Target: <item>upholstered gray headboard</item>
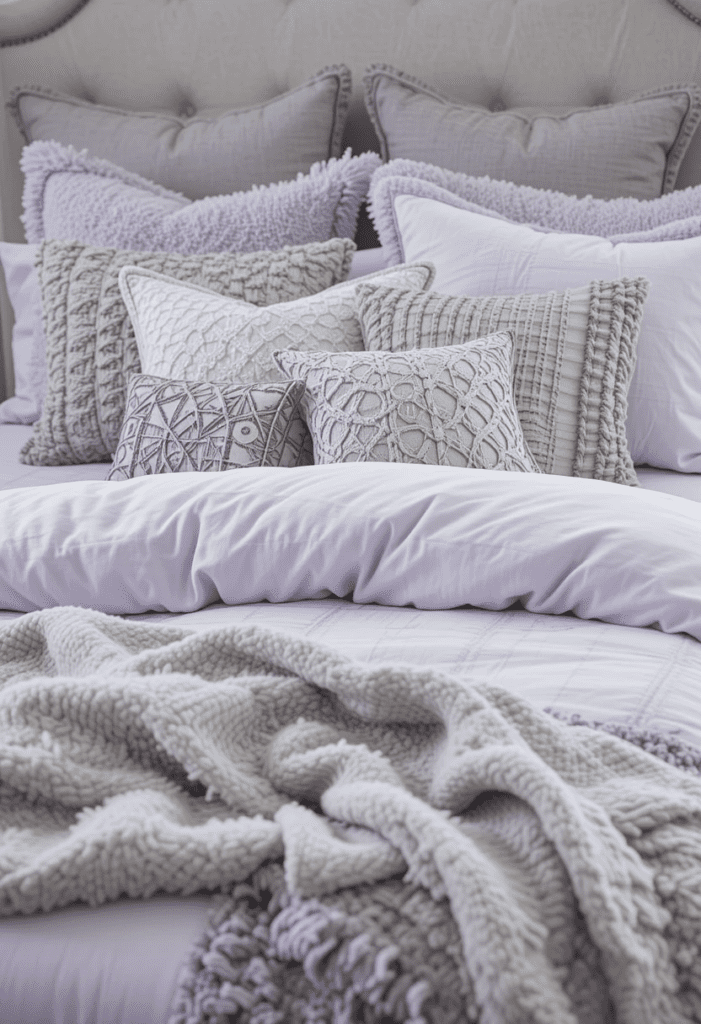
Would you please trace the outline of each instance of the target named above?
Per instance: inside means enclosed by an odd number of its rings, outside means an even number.
[[[701,81],[701,0],[13,0],[0,3],[0,56],[4,99],[15,85],[39,85],[122,108],[184,111],[254,104],[286,91],[326,65],[343,61],[354,75],[354,96],[345,137],[355,151],[378,147],[362,102],[362,75],[368,63],[385,62],[414,75],[455,98],[499,109],[515,106],[586,105],[617,100],[660,85]],[[2,237],[13,242],[24,240],[20,222],[21,180],[17,164],[22,142],[15,123],[6,116],[0,141],[0,212]],[[701,135],[693,141],[678,178],[679,187],[701,183]],[[10,315],[2,297],[3,358],[0,386],[11,390]]]

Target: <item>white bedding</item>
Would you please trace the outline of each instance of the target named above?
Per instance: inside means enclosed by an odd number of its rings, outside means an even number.
[[[701,676],[701,645],[690,636],[560,615],[536,615],[524,610],[441,609],[434,610],[361,604],[331,597],[276,604],[263,601],[228,606],[219,602],[175,616],[167,612],[140,612],[136,619],[169,620],[199,630],[226,624],[253,622],[320,641],[363,661],[427,665],[473,681],[486,677],[538,705],[589,719],[608,719],[642,729],[675,731],[680,739],[701,746],[698,681]],[[31,1024],[44,1020],[65,1024],[164,1024],[180,966],[205,920],[211,898],[204,896],[186,900],[163,898],[155,902],[125,902],[96,909],[72,908],[26,919],[0,921],[0,1021]],[[171,555],[158,579],[171,600],[192,579],[177,572],[188,564],[183,526],[183,490],[228,489],[236,475],[160,478],[120,484],[61,486],[29,491],[28,486],[47,480],[101,480],[107,465],[45,469],[22,467],[14,495],[8,483],[18,466],[15,453],[32,428],[13,427],[0,430],[0,451],[6,455],[1,532],[53,508],[42,544],[61,533],[55,498],[73,513],[77,539],[89,528],[103,546],[117,495],[171,492],[173,499],[164,534]],[[686,501],[605,484],[511,475],[514,486],[562,489],[574,508],[582,494],[606,494],[612,506],[597,509],[610,523],[614,507],[638,508],[641,522],[627,521],[638,540],[632,542],[630,563],[635,570],[643,535],[666,533],[654,519],[657,514],[698,533],[701,511]],[[641,470],[641,484],[652,489],[701,494],[700,478]],[[314,590],[324,572],[342,580],[342,552],[336,547],[325,560],[311,560],[309,579],[297,572],[297,583]],[[338,504],[338,521],[345,528],[362,527],[370,496],[378,491],[366,481],[357,491],[355,520],[347,502]],[[125,583],[133,591],[132,573],[115,548],[111,565],[120,578],[103,574],[93,581],[102,599]],[[374,535],[381,561],[408,540],[387,529]],[[330,529],[328,506],[317,502],[317,534]],[[215,572],[224,555],[235,565],[234,552],[225,544],[210,553]],[[100,492],[107,503],[102,527],[96,527],[94,496]],[[551,602],[561,582],[554,577],[555,587],[548,595],[544,580],[532,600]],[[41,545],[30,545],[21,573],[40,560]],[[523,502],[513,502],[512,517],[522,525],[528,520]],[[688,573],[692,589],[699,577],[688,559],[677,570]],[[251,507],[248,526],[254,533],[266,527]],[[154,520],[139,497],[139,517],[131,525]],[[618,559],[625,590],[632,587],[625,559]],[[551,514],[546,503],[531,516],[548,533],[542,514]],[[397,487],[386,484],[386,502],[397,504]],[[59,544],[50,564],[56,569],[67,550]],[[285,533],[275,531],[267,536],[285,550]],[[377,564],[362,585],[378,585]],[[690,545],[674,532],[664,542]],[[662,579],[649,579],[648,583],[657,597]],[[477,490],[492,475],[476,473]],[[389,466],[373,469],[385,481]],[[231,527],[230,517],[222,516],[221,528]],[[6,611],[0,619],[14,618],[19,612]],[[419,502],[417,487],[410,488],[413,501]],[[307,552],[314,536],[306,531]],[[98,557],[92,568],[106,568]],[[2,443],[9,435],[15,450]],[[156,551],[151,546],[150,563],[153,567]]]

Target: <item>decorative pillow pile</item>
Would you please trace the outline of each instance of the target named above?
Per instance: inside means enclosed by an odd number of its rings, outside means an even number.
[[[259,309],[247,304],[142,268],[126,267],[120,273],[119,281],[125,303],[130,315],[139,349],[142,371],[159,376],[191,380],[231,380],[249,383],[279,379],[280,375],[272,353],[282,347],[310,351],[363,350],[362,332],[357,316],[355,296],[357,281],[346,282],[312,296]],[[419,264],[377,272],[358,280],[384,281],[417,289],[428,287],[434,275],[431,264]]]
[[[624,432],[627,408],[626,397],[635,359],[635,349],[648,283],[639,279],[609,282],[596,281],[582,288],[541,295],[473,298],[363,284],[357,287],[358,312],[367,349],[396,352],[461,344],[497,331],[509,331],[514,339],[513,378],[516,407],[528,446],[542,472],[588,477],[626,484],[638,483]]]
[[[87,150],[92,156],[102,158],[194,199],[246,190],[255,185],[292,180],[298,173],[306,173],[314,163],[341,155],[342,138],[351,91],[351,73],[345,65],[327,67],[303,84],[264,103],[242,109],[192,109],[177,113],[120,110],[42,89],[22,87],[14,90],[9,106],[27,143],[39,140],[53,140]]]
[[[545,232],[520,224],[514,224],[431,200],[401,194],[395,200],[396,217],[407,259],[432,261],[436,267],[435,290],[449,294],[481,296],[533,293],[579,287],[597,279],[646,278],[650,286],[638,342],[637,361],[628,396],[627,435],[633,462],[683,472],[701,472],[701,277],[689,269],[701,265],[701,236],[674,241],[614,243],[598,236]]]
[[[40,466],[109,461],[116,448],[123,419],[127,378],[141,370],[137,345],[118,285],[119,270],[126,265],[136,265],[204,285],[216,292],[262,306],[313,294],[346,279],[355,245],[348,239],[336,239],[322,243],[243,255],[221,254],[185,255],[100,249],[73,242],[45,242],[38,253],[38,271],[43,299],[47,349],[48,386],[43,412],[20,456],[23,462]]]
[[[661,88],[617,103],[577,109],[516,109],[493,112],[485,108],[455,103],[416,79],[385,65],[372,65],[364,79],[367,108],[379,137],[383,160],[399,158],[430,162],[442,167],[475,175],[485,175],[542,188],[557,188],[566,193],[609,198],[625,195],[647,200],[673,189],[681,162],[701,117],[701,92],[696,85]]]
[[[701,236],[701,186],[692,187],[649,200],[622,198],[604,200],[591,197],[578,198],[557,191],[541,189],[444,170],[434,165],[407,160],[395,160],[377,169],[371,180],[369,209],[389,264],[403,263],[404,255],[395,210],[395,199],[402,195],[431,199],[462,209],[552,231],[602,236],[613,242],[660,241]]]
[[[466,344],[422,351],[343,353],[307,353],[287,349],[274,353],[283,374],[303,380],[306,388],[302,403],[307,424],[312,435],[315,464],[347,462],[396,462],[533,472],[539,472],[525,442],[514,403],[511,379],[512,339],[507,331]]]
[[[342,157],[313,165],[308,173],[292,181],[253,188],[249,191],[203,198],[195,202],[107,161],[94,158],[53,141],[38,141],[24,148],[20,164],[25,176],[23,221],[28,243],[51,239],[71,239],[98,246],[108,246],[124,249],[194,253],[217,252],[247,252],[326,240],[333,237],[353,237],[360,206],[367,195],[371,175],[381,161],[374,152],[352,157],[349,149]]]
[[[313,463],[310,436],[298,409],[305,387],[298,380],[248,385],[233,383],[171,381],[138,373],[130,379],[125,418],[109,479],[120,480],[151,474],[193,471],[207,472],[259,466],[293,467]]]

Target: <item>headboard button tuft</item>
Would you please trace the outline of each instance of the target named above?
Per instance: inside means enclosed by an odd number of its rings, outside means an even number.
[[[187,119],[192,118],[196,113],[196,107],[190,102],[187,101],[183,103],[182,102],[178,115],[180,118]]]
[[[501,112],[507,110],[506,105],[501,98],[496,98],[490,103],[489,108],[493,112]]]

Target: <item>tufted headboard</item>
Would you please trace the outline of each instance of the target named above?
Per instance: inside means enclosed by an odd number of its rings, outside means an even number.
[[[416,76],[457,99],[500,109],[513,106],[588,105],[617,100],[662,85],[701,81],[701,0],[8,0],[0,0],[0,56],[4,99],[16,85],[40,85],[103,103],[131,109],[164,109],[192,113],[201,108],[243,106],[266,100],[298,84],[327,64],[344,62],[352,69],[355,92],[345,138],[355,151],[379,147],[362,103],[362,75],[368,63],[385,62]],[[23,241],[20,219],[22,181],[17,165],[22,142],[14,121],[8,115],[2,122],[0,145],[0,213],[2,238]],[[679,187],[701,183],[701,133],[691,144],[678,179]],[[11,392],[10,313],[2,296],[3,359],[0,371],[0,391]]]

